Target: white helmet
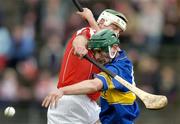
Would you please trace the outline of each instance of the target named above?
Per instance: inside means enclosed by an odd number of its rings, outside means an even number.
[[[108,26],[111,24],[115,24],[119,27],[124,31],[125,31],[127,27],[127,23],[128,21],[126,17],[121,13],[118,12],[114,10],[108,9],[107,9],[103,11],[98,18],[97,22],[99,23],[101,20],[102,19],[106,20],[105,21],[104,23],[107,27]]]

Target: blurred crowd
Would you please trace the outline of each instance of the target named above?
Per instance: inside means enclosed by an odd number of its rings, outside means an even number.
[[[81,17],[75,13],[78,10],[73,5],[71,0],[5,0],[0,0],[0,104],[4,102],[13,102],[17,103],[24,102],[34,102],[41,103],[42,99],[51,91],[56,88],[59,70],[61,66],[61,62],[65,46],[72,34],[77,30],[87,25]],[[151,93],[160,94],[164,94],[169,98],[169,102],[173,103],[177,102],[179,94],[178,90],[180,78],[178,76],[180,73],[180,21],[180,2],[177,0],[80,0],[83,6],[91,9],[96,20],[98,16],[104,9],[109,8],[119,11],[125,14],[129,21],[127,31],[121,35],[120,39],[122,48],[127,50],[128,55],[134,63],[135,79],[137,86]]]

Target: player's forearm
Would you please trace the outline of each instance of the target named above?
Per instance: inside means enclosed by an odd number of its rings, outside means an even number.
[[[85,19],[86,19],[91,27],[92,28],[98,31],[100,30],[100,29],[95,19],[93,14],[90,9],[86,8],[83,8],[83,12],[78,12],[76,13],[80,15]]]
[[[95,82],[97,80],[86,80],[84,81],[83,81],[79,83],[68,86],[61,88],[59,89],[64,92],[63,93],[63,94],[68,95],[76,95],[87,94],[99,91],[102,87],[101,83],[102,84],[103,83]]]
[[[85,47],[86,46],[88,41],[86,37],[82,35],[80,35],[76,37],[73,42],[73,47],[80,46],[84,46]]]
[[[100,29],[94,17],[93,17],[89,19],[87,19],[87,20],[91,28],[95,29],[97,31],[101,30]]]

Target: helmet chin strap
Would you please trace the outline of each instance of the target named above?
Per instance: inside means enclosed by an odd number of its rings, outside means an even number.
[[[108,47],[109,53],[110,58],[112,59],[116,56],[117,52],[117,49],[113,54],[112,49],[109,45]]]

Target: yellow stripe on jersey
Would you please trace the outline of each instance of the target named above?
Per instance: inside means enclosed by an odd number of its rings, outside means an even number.
[[[102,72],[99,74],[98,75],[102,76],[106,79],[107,87],[108,85],[108,90],[104,91],[101,92],[101,96],[108,101],[109,104],[119,103],[122,104],[133,104],[136,98],[135,94],[130,91],[126,92],[122,92],[119,90],[115,89],[115,87],[112,81],[111,82],[112,78],[110,76],[103,72]]]

